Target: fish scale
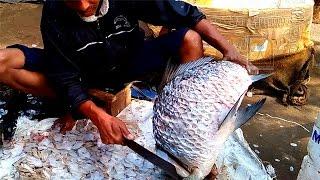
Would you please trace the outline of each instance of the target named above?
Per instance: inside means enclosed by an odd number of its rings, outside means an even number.
[[[239,65],[226,61],[206,61],[200,66],[196,66],[186,70],[186,71],[175,76],[164,86],[162,91],[157,98],[155,102],[154,109],[153,125],[155,138],[158,145],[183,163],[190,170],[196,167],[201,167],[204,172],[210,172],[212,166],[220,149],[223,149],[223,144],[218,144],[222,141],[214,141],[219,138],[219,134],[216,134],[224,118],[239,98],[252,82],[250,77],[245,69]],[[191,109],[189,108],[191,104],[197,104]]]

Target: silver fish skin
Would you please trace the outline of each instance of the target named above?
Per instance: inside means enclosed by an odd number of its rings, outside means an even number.
[[[205,61],[200,65],[194,66],[190,65],[184,71],[177,74],[165,85],[156,100],[154,106],[153,129],[156,142],[159,146],[173,156],[181,161],[185,167],[189,170],[195,179],[202,179],[209,174],[217,158],[219,152],[223,149],[224,143],[235,128],[224,128],[223,132],[218,130],[227,114],[252,83],[251,77],[247,73],[246,69],[239,65],[228,61]]]

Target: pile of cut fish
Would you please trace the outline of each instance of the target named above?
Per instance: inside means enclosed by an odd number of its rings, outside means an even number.
[[[135,153],[127,147],[118,145],[106,145],[102,144],[96,128],[89,120],[83,120],[79,121],[74,129],[64,135],[60,134],[57,128],[52,129],[51,127],[55,119],[47,119],[40,121],[32,121],[23,116],[18,119],[16,131],[13,141],[4,144],[4,148],[0,150],[0,179],[18,179],[22,178],[43,179],[151,179],[167,179],[165,173]],[[236,179],[242,178],[261,179],[269,179],[269,175],[260,161],[243,138],[240,128],[231,136],[225,144],[225,150],[220,155],[217,161],[217,167],[220,169],[218,179],[223,179],[227,178]],[[119,118],[125,119],[131,132],[137,137],[135,141],[152,151],[155,152],[155,143],[152,130],[153,103],[141,100],[134,100],[127,108],[118,115]]]
[[[162,175],[158,169],[152,164],[140,157],[128,148],[124,146],[116,145],[108,145],[102,144],[96,127],[88,120],[80,120],[72,131],[62,135],[57,128],[53,129],[51,127],[55,119],[46,119],[39,122],[29,120],[25,117],[20,117],[17,124],[16,133],[12,142],[5,143],[3,148],[0,153],[0,179],[34,178],[37,179],[103,179],[107,178],[118,179],[160,179]],[[129,129],[137,137],[137,142],[146,146],[152,149],[154,144],[152,137],[152,130],[143,134],[137,124],[141,123],[143,119],[146,120],[144,116],[134,116],[136,124],[131,121],[127,122]],[[139,111],[144,112],[146,107],[152,114],[152,104],[150,110],[150,104],[136,102],[134,105],[138,107]],[[128,113],[118,115],[122,118],[130,118]],[[145,127],[147,129],[152,129],[151,123],[149,128]],[[131,107],[126,111],[132,111]],[[143,113],[149,116],[150,114]]]

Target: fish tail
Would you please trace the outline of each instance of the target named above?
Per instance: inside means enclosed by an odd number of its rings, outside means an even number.
[[[237,113],[236,120],[235,128],[234,130],[238,129],[240,127],[251,119],[261,108],[265,102],[266,100],[266,98],[264,98],[258,101],[254,104],[245,108],[240,108]]]
[[[236,110],[239,103],[240,103],[240,98],[237,102],[229,112],[222,124],[221,124],[217,133],[218,134],[223,134],[227,136],[228,136],[229,133],[224,133],[227,132],[232,132],[239,128],[240,127],[253,117],[260,108],[262,107],[266,100],[266,98],[260,100],[254,104],[245,108],[239,108],[238,111]],[[236,118],[232,118],[234,117],[235,114],[236,116]]]

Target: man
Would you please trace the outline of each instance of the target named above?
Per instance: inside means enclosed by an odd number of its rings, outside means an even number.
[[[80,115],[91,119],[98,129],[103,142],[110,144],[123,144],[124,138],[134,139],[120,119],[111,116],[91,101],[87,94],[87,88],[92,87],[101,87],[110,86],[116,88],[127,82],[143,77],[147,74],[159,70],[163,71],[169,58],[173,58],[179,63],[186,63],[203,57],[203,48],[202,39],[222,52],[224,59],[236,62],[247,67],[248,63],[227,40],[218,33],[216,28],[210,24],[196,7],[181,1],[169,0],[77,0],[63,1],[47,0],[44,5],[41,24],[41,31],[45,49],[33,49],[20,45],[14,45],[0,51],[0,81],[12,87],[35,95],[63,99],[69,105],[69,110],[75,119]],[[144,41],[144,34],[139,30],[138,19],[156,25],[162,25],[174,30],[153,40]],[[62,129],[67,130],[73,127],[74,123],[70,114],[62,119]]]

